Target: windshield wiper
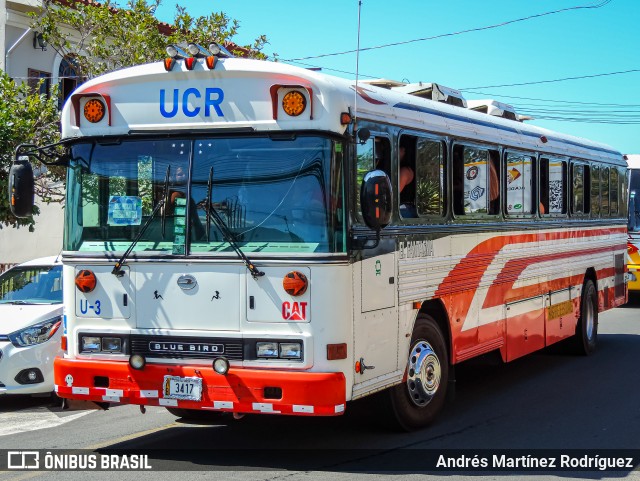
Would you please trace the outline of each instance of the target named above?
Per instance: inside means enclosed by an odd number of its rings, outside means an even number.
[[[208,191],[208,198],[205,206],[207,217],[207,235],[209,235],[209,231],[210,219],[214,222],[222,234],[224,239],[234,250],[243,262],[251,274],[253,278],[257,280],[259,277],[264,276],[264,272],[259,270],[248,258],[243,252],[235,240],[233,234],[219,214],[211,201],[211,197],[213,181],[213,167],[211,167],[209,172]]]
[[[22,300],[11,300],[9,301],[0,301],[0,304],[4,304],[21,305],[29,305],[33,304],[33,303]]]
[[[142,237],[154,218],[160,207],[164,205],[165,208],[163,212],[162,223],[162,234],[164,238],[164,228],[166,213],[166,201],[168,198],[168,188],[170,171],[170,167],[168,165],[165,178],[163,197],[158,201],[149,217],[123,255],[116,263],[111,273],[117,277],[122,277],[125,273],[121,268],[123,264],[137,243]]]

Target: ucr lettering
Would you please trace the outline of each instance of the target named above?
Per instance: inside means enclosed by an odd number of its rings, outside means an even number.
[[[224,116],[220,106],[224,98],[224,94],[223,89],[212,87],[205,89],[204,94],[199,90],[195,88],[189,88],[184,91],[180,97],[180,89],[173,89],[171,105],[170,111],[167,108],[167,94],[165,89],[160,89],[160,112],[163,117],[167,118],[171,118],[177,115],[179,107],[181,106],[183,114],[188,117],[194,117],[198,116],[204,106],[204,117],[210,117],[212,108],[219,118]]]

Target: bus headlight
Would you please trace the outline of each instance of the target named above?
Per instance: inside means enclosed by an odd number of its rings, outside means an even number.
[[[221,375],[225,375],[229,372],[230,365],[227,359],[223,357],[218,357],[220,358],[216,358],[213,362],[213,368],[215,372]]]
[[[258,358],[278,358],[278,342],[256,342],[256,354]]]
[[[301,359],[302,351],[302,347],[300,343],[296,342],[290,342],[286,343],[279,343],[279,357],[283,359]]]
[[[137,370],[141,370],[145,367],[146,363],[146,360],[144,356],[137,354],[133,354],[129,359],[129,363],[132,368]]]
[[[100,352],[101,348],[101,338],[97,336],[81,336],[81,352]]]

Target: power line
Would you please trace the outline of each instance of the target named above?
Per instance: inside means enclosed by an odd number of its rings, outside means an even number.
[[[619,75],[640,72],[640,69],[630,69],[630,70],[597,74],[561,78],[557,79],[536,81],[497,85],[484,86],[463,88],[457,90],[465,91],[473,89],[494,88],[530,85],[539,84],[560,82],[570,80],[577,80],[581,79],[601,77],[606,76]]]
[[[377,46],[361,48],[360,52],[384,48],[418,42],[453,36],[460,35],[466,33],[474,32],[497,28],[512,24],[567,11],[583,9],[596,9],[608,5],[612,0],[603,0],[599,3],[594,5],[588,5],[576,6],[532,15],[525,17],[507,21],[492,25],[467,29],[459,31],[411,40],[390,43]],[[289,59],[283,60],[289,62],[342,55],[354,53],[358,50],[346,50],[346,51]]]
[[[483,92],[468,89],[464,90],[469,93],[480,95],[485,95],[492,98],[499,98],[516,99],[538,101],[544,102],[561,103],[585,105],[595,106],[599,106],[628,107],[640,107],[640,104],[626,104],[606,103],[586,102],[565,100],[551,99],[545,99],[526,97],[517,96]]]

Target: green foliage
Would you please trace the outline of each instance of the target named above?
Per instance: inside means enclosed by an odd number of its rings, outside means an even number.
[[[9,170],[14,158],[16,147],[22,143],[30,143],[38,145],[45,145],[59,141],[59,117],[55,92],[50,98],[32,92],[26,84],[17,85],[4,72],[0,71],[0,229],[3,225],[14,226],[28,226],[32,231],[34,222],[32,218],[26,219],[17,219],[9,212],[8,185]],[[55,176],[60,175],[60,171],[54,171],[48,175]]]
[[[44,16],[32,15],[34,29],[42,32],[47,44],[61,55],[74,58],[79,76],[84,79],[122,68],[160,60],[166,56],[166,46],[171,43],[195,42],[206,47],[213,41],[220,43],[232,42],[240,23],[221,12],[199,17],[190,16],[184,7],[176,5],[176,16],[173,24],[159,27],[155,13],[162,0],[129,0],[123,9],[110,0],[89,5],[75,2],[73,8],[63,7],[53,0],[44,0]],[[240,47],[247,50],[249,57],[264,59],[265,55],[261,51],[267,42],[266,36],[261,35],[250,45]],[[236,54],[245,55],[243,51],[237,49]]]

